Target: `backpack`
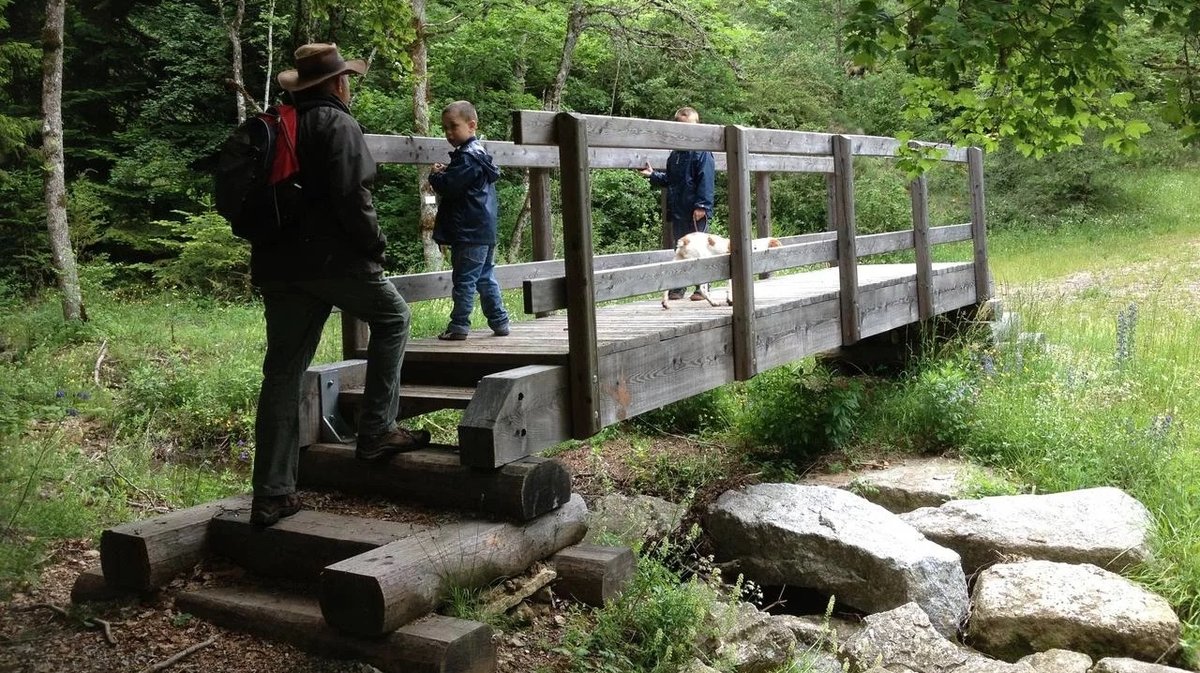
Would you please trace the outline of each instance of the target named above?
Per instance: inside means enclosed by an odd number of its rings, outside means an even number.
[[[288,231],[296,229],[302,208],[302,187],[299,183],[299,163],[296,148],[297,115],[294,105],[279,104],[255,115],[239,125],[222,146],[219,154],[215,185],[216,211],[229,222],[235,235],[256,244],[270,244],[283,239]]]

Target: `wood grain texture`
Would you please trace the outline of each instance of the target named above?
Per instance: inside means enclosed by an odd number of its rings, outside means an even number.
[[[492,628],[482,623],[434,615],[408,625],[380,638],[364,639],[341,634],[324,622],[317,599],[278,590],[242,587],[217,587],[185,592],[176,596],[175,603],[179,609],[226,628],[294,645],[307,652],[331,658],[357,660],[371,665],[384,673],[493,673],[496,666],[496,653]]]
[[[991,298],[991,288],[988,263],[983,155],[983,149],[976,147],[968,149],[968,169],[971,203],[971,223],[976,281],[976,294],[978,303]]]
[[[832,139],[835,168],[835,220],[838,237],[838,258],[840,273],[840,296],[842,311],[842,335],[844,344],[851,344],[859,339],[857,261],[853,158],[850,139],[844,136],[836,136]]]
[[[626,547],[604,546],[580,543],[566,548],[551,557],[550,564],[558,574],[558,580],[554,586],[555,593],[574,599],[595,607],[602,607],[619,595],[633,577],[635,570],[635,561],[632,551]]]
[[[458,432],[462,464],[480,468],[492,468],[501,466],[570,438],[571,418],[568,406],[570,384],[566,367],[534,365],[495,374],[482,379],[459,424]]]
[[[747,129],[734,125],[725,127],[725,144],[729,164],[728,179],[730,258],[731,285],[733,289],[733,336],[735,379],[747,380],[757,373],[754,346],[754,293],[752,253],[752,223],[750,170],[747,164],[748,152],[746,135]]]
[[[910,183],[909,188],[913,222],[913,242],[915,250],[916,274],[916,288],[919,320],[927,320],[933,316],[933,308],[931,284],[932,264],[932,255],[929,231],[928,198],[928,185],[926,176],[922,175]]]
[[[372,637],[386,634],[429,612],[451,586],[478,587],[524,571],[530,564],[580,540],[586,531],[585,520],[587,509],[580,496],[574,495],[564,506],[523,525],[470,521],[444,526],[408,537],[364,554],[327,567],[320,579],[320,602],[325,621],[343,633]]]

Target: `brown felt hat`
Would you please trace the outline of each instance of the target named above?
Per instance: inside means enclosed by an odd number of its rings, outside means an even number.
[[[300,91],[321,83],[329,79],[346,73],[365,74],[369,66],[364,60],[358,59],[347,61],[342,58],[335,43],[311,43],[300,46],[294,54],[296,68],[280,72],[277,76],[278,83],[286,91]]]

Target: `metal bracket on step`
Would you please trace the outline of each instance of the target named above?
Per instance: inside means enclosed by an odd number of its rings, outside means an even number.
[[[349,443],[355,439],[355,433],[351,431],[341,415],[338,406],[338,399],[340,392],[340,379],[336,370],[318,372],[319,395],[321,414],[321,423],[320,434],[323,442]]]

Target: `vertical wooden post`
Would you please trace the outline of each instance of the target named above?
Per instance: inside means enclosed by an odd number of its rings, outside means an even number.
[[[344,360],[361,358],[368,345],[369,335],[368,324],[343,310],[341,314],[342,332],[342,356]]]
[[[827,231],[837,231],[838,228],[836,220],[837,198],[836,175],[833,173],[826,173],[827,211]],[[838,263],[832,260],[827,266],[834,266]]]
[[[542,261],[554,259],[553,229],[551,211],[551,178],[549,169],[535,167],[529,169],[531,218],[533,233],[533,261]],[[554,312],[538,312],[535,316],[539,318],[551,315]]]
[[[988,262],[986,230],[984,188],[983,151],[978,147],[972,147],[967,150],[971,205],[971,216],[974,266],[977,303],[982,303],[991,297]]]
[[[914,244],[916,259],[916,277],[918,310],[919,318],[923,321],[933,317],[931,248],[929,236],[928,201],[928,189],[926,175],[921,175],[909,185],[913,222]]]
[[[755,352],[754,316],[754,293],[752,268],[750,176],[748,165],[749,154],[745,138],[745,128],[734,125],[725,126],[724,135],[727,164],[729,211],[729,233],[732,251],[730,257],[733,298],[733,339],[735,380],[746,380],[758,373]]]
[[[755,172],[755,221],[757,238],[763,238],[771,236],[771,177],[769,172]],[[760,280],[770,278],[771,272],[759,273]]]
[[[598,361],[596,329],[589,162],[586,121],[571,113],[562,112],[555,115],[555,128],[559,148],[563,219],[564,262],[567,285],[568,358],[571,405],[572,436],[577,439],[588,438],[600,431]]]
[[[850,138],[836,134],[832,139],[832,150],[834,165],[833,182],[833,215],[837,233],[838,261],[840,272],[840,293],[842,340],[843,345],[852,345],[860,339],[860,324],[858,306],[858,294],[853,155]]]

